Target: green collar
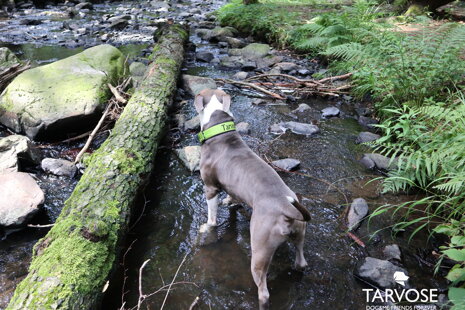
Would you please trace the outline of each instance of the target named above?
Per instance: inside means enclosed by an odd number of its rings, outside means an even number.
[[[227,122],[221,123],[213,126],[199,133],[198,136],[200,143],[202,144],[207,140],[218,135],[228,132],[236,130],[235,125],[233,121],[229,121]]]

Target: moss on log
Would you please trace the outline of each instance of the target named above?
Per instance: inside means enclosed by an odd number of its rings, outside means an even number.
[[[132,206],[137,194],[147,180],[153,167],[154,157],[160,139],[162,135],[168,106],[172,99],[184,54],[184,46],[188,37],[187,31],[178,24],[166,28],[153,52],[153,63],[149,66],[144,80],[141,85],[135,92],[105,143],[87,160],[88,167],[63,209],[53,228],[35,246],[32,260],[27,277],[17,287],[15,293],[7,309],[97,309],[101,300],[103,288],[117,258],[119,245],[127,230]]]

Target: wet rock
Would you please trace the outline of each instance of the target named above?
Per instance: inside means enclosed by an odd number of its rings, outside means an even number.
[[[297,169],[300,165],[300,161],[296,159],[291,158],[287,158],[285,159],[277,160],[272,162],[273,165],[284,170],[291,171]]]
[[[258,98],[254,100],[253,99],[252,104],[257,105],[264,105],[269,103],[269,101],[264,99]]]
[[[0,123],[19,133],[24,133],[33,140],[36,136],[43,137],[47,134],[59,132],[64,134],[67,130],[76,128],[84,123],[91,125],[89,121],[96,120],[108,98],[111,94],[108,90],[107,83],[114,83],[120,79],[125,71],[125,56],[116,48],[109,45],[100,45],[88,49],[83,52],[48,65],[37,67],[26,71],[17,76],[5,90],[0,97]]]
[[[257,66],[256,62],[252,61],[243,61],[241,65],[241,70],[246,71],[251,71],[256,69],[257,67]]]
[[[194,96],[204,89],[208,88],[212,89],[216,89],[217,87],[216,83],[213,79],[205,77],[196,76],[190,75],[182,75],[182,78],[183,88],[190,93],[190,94]]]
[[[110,34],[106,33],[104,34],[99,38],[104,42],[108,41],[108,40],[111,36]]]
[[[351,204],[348,214],[347,219],[349,232],[351,230],[356,230],[360,225],[362,220],[367,216],[369,209],[367,202],[362,198],[355,198]]]
[[[358,123],[363,126],[370,128],[376,128],[372,125],[375,125],[379,123],[379,121],[375,119],[368,117],[364,116],[360,116],[358,120]]]
[[[281,127],[282,127],[286,130],[287,129],[291,130],[293,133],[301,135],[312,135],[320,132],[319,128],[315,125],[306,123],[302,123],[291,121],[289,122],[280,123]]]
[[[107,19],[108,24],[109,23],[112,23],[120,21],[127,21],[131,20],[131,16],[129,15],[117,15],[119,16],[114,16]]]
[[[311,73],[310,70],[306,69],[300,69],[299,71],[298,69],[298,74],[305,76],[310,74]]]
[[[161,9],[163,9],[167,11],[170,7],[171,6],[167,3],[162,1],[151,1],[150,4],[152,7],[158,10]]]
[[[271,47],[267,44],[256,43],[252,43],[242,48],[237,50],[240,56],[241,56],[247,59],[255,59],[264,57],[269,54]]]
[[[21,62],[19,60],[12,51],[5,47],[0,47],[0,71],[3,71]]]
[[[384,156],[380,154],[372,153],[366,153],[362,158],[360,161],[366,168],[371,169],[378,169],[387,171],[392,169],[396,169],[397,165],[397,161],[395,158],[391,163],[391,158]]]
[[[129,71],[131,75],[132,76],[139,77],[143,77],[145,74],[147,67],[144,63],[138,62],[133,62],[129,67]]]
[[[285,128],[280,125],[282,124],[274,124],[270,126],[270,132],[274,134],[281,134],[285,133],[286,129]]]
[[[275,67],[279,68],[282,72],[289,72],[298,68],[298,65],[294,63],[290,62],[282,62],[275,64]]]
[[[34,19],[24,19],[20,21],[20,24],[23,25],[31,26],[35,25],[39,25],[43,23],[42,20]]]
[[[80,10],[84,9],[93,10],[94,8],[92,3],[88,2],[84,2],[77,4],[75,7],[76,10]]]
[[[322,117],[325,118],[335,117],[339,115],[340,114],[340,110],[338,108],[334,107],[327,107],[322,110]]]
[[[393,259],[399,261],[401,261],[401,251],[398,245],[396,244],[392,244],[384,247],[383,252],[385,259],[389,260]]]
[[[179,158],[185,166],[187,168],[192,172],[197,171],[199,171],[200,167],[200,161],[201,147],[199,146],[188,146],[181,149],[176,149],[176,154],[177,154]]]
[[[356,271],[356,274],[361,278],[373,284],[378,287],[383,288],[393,288],[396,286],[396,282],[394,279],[394,274],[398,272],[406,274],[406,271],[402,268],[395,265],[388,261],[384,260],[377,259],[372,257],[366,257],[363,262]]]
[[[11,135],[0,139],[0,173],[15,172],[19,172],[21,162],[25,161],[27,162],[34,163],[39,161],[39,155],[33,147],[31,141],[27,137],[19,135]]]
[[[203,39],[213,42],[225,41],[224,40],[223,38],[236,36],[238,32],[235,28],[231,27],[216,27],[212,29],[205,29],[201,28],[196,30],[196,34]]]
[[[244,80],[248,77],[249,73],[244,71],[241,71],[234,74],[232,78],[238,80]]]
[[[380,138],[380,135],[369,132],[360,132],[358,136],[357,137],[355,142],[358,144],[374,141]]]
[[[307,104],[306,104],[302,103],[304,104],[299,104],[299,105],[296,109],[291,112],[295,113],[302,113],[308,110],[311,110],[311,107]]]
[[[220,38],[221,42],[225,42],[232,48],[241,48],[245,46],[246,44],[245,42],[240,39],[232,37],[229,37],[225,36],[227,37],[222,37]]]
[[[118,30],[122,30],[128,26],[129,24],[127,20],[121,19],[119,20],[117,20],[111,23],[108,28]]]
[[[200,129],[200,119],[198,115],[185,122],[183,126],[184,130],[196,130]]]
[[[212,53],[208,52],[198,52],[196,55],[196,59],[197,61],[206,62],[208,63],[209,62],[214,58],[214,55]]]
[[[46,158],[42,160],[41,165],[42,170],[48,173],[50,173],[59,176],[64,176],[72,178],[76,173],[77,169],[75,165],[71,161],[60,159],[48,158]]]
[[[250,124],[246,122],[241,122],[236,125],[236,131],[240,133],[241,134],[245,135],[250,134]]]
[[[27,223],[34,214],[38,211],[38,207],[44,202],[44,194],[33,178],[29,174],[20,172],[11,172],[13,173],[0,174],[0,192],[2,193],[0,196],[0,225],[8,227],[11,226],[19,226]]]

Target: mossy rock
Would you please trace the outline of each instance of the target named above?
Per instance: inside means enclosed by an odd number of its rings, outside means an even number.
[[[100,45],[88,49],[80,53],[56,62],[26,71],[15,78],[2,94],[0,98],[0,123],[19,133],[24,133],[32,139],[36,138],[41,139],[50,134],[57,134],[64,135],[69,132],[82,131],[93,126],[97,120],[111,94],[106,83],[117,84],[127,71],[124,55],[116,48],[110,45]]]
[[[243,58],[250,59],[255,59],[262,58],[268,55],[270,51],[270,46],[267,44],[256,43],[252,43],[239,50],[238,49],[236,53],[243,57]]]
[[[12,51],[5,47],[1,47],[0,50],[0,72],[5,70],[15,65],[20,63],[20,62],[16,56]]]

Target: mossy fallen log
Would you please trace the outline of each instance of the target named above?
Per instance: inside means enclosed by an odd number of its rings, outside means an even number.
[[[153,167],[154,157],[160,139],[162,135],[168,106],[172,99],[184,54],[184,46],[188,37],[187,31],[180,25],[172,25],[165,29],[153,51],[153,62],[149,67],[142,83],[131,98],[107,140],[86,162],[88,166],[52,229],[35,246],[32,260],[27,277],[18,285],[7,309],[98,309],[102,294],[102,290],[114,265],[122,239],[127,230],[131,212],[131,208],[136,196],[147,180]]]

